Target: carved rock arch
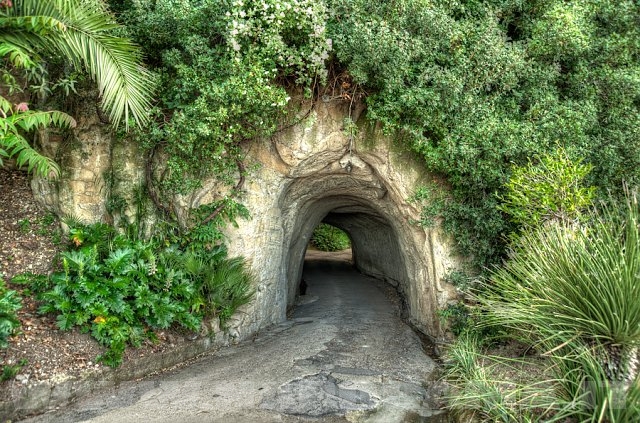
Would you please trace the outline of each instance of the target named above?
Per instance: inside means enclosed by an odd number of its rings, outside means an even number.
[[[360,272],[382,279],[397,287],[405,301],[410,320],[428,334],[439,338],[441,330],[436,312],[455,296],[454,289],[443,282],[443,277],[451,268],[459,266],[439,228],[425,229],[415,224],[421,211],[407,200],[419,186],[433,182],[424,168],[409,152],[403,151],[376,128],[364,126],[355,140],[345,135],[342,127],[349,110],[341,104],[320,104],[315,106],[309,118],[273,139],[254,145],[249,152],[249,158],[257,165],[247,181],[245,201],[253,217],[229,234],[231,253],[247,256],[258,278],[256,301],[247,308],[240,326],[250,332],[285,319],[287,308],[294,303],[303,267],[305,251],[314,228],[323,221],[345,230],[351,238],[354,264]]]

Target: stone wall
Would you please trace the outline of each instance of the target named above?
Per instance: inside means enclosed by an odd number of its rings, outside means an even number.
[[[453,288],[443,282],[443,276],[457,264],[449,245],[438,228],[426,229],[411,223],[419,219],[419,210],[407,201],[418,186],[432,182],[430,176],[412,155],[359,116],[360,109],[351,115],[361,128],[356,138],[349,138],[342,127],[349,112],[347,104],[337,102],[302,103],[302,109],[313,108],[300,122],[272,138],[252,142],[247,148],[247,169],[251,169],[246,181],[241,199],[253,217],[228,230],[229,253],[246,257],[257,279],[255,300],[236,316],[237,337],[243,338],[260,329],[285,320],[287,308],[294,304],[304,267],[304,255],[313,229],[323,221],[345,230],[351,238],[354,264],[361,272],[381,278],[396,286],[405,299],[411,320],[426,333],[438,337],[441,333],[436,310],[456,295]],[[132,192],[144,178],[144,163],[135,147],[126,143],[114,142],[104,126],[88,118],[75,132],[76,142],[70,144],[65,151],[64,173],[57,190],[36,180],[33,190],[59,212],[76,214],[88,221],[113,219],[113,213],[108,208],[107,197],[131,199]],[[175,203],[190,208],[213,200],[219,195],[214,181],[204,181],[204,188],[187,198],[176,199]],[[136,211],[126,209],[125,214],[130,215]]]

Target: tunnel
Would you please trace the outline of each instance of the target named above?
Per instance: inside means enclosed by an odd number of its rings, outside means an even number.
[[[459,263],[453,252],[452,244],[438,225],[428,228],[415,224],[420,218],[421,206],[410,201],[417,188],[433,182],[434,178],[412,152],[400,147],[396,140],[386,136],[378,127],[364,124],[356,136],[350,138],[343,128],[347,116],[358,122],[357,113],[350,113],[348,105],[340,103],[322,102],[310,105],[309,115],[302,114],[299,124],[294,125],[272,137],[250,145],[247,152],[247,168],[250,172],[246,179],[242,200],[252,216],[228,232],[229,255],[246,257],[256,277],[256,292],[253,302],[236,316],[239,338],[287,320],[287,312],[295,303],[304,266],[305,253],[314,229],[323,221],[346,232],[351,240],[353,266],[361,274],[382,280],[395,288],[403,300],[407,320],[427,335],[439,337],[442,333],[437,312],[456,296],[455,289],[444,282],[444,274]]]
[[[297,287],[296,282],[300,280],[304,263],[304,254],[314,229],[321,223],[326,223],[345,231],[351,240],[352,256],[354,267],[362,273],[382,279],[397,287],[408,280],[404,259],[398,240],[398,235],[389,221],[377,210],[360,198],[342,195],[322,197],[314,199],[300,216],[300,224],[293,236],[296,241],[291,244],[289,256],[296,259],[290,262],[288,278],[290,282],[287,291],[289,306],[294,301]]]
[[[285,242],[283,261],[286,268],[286,282],[282,288],[288,309],[294,305],[303,271],[305,254],[314,229],[321,223],[326,223],[345,231],[351,240],[353,265],[360,273],[380,279],[395,287],[408,308],[407,312],[421,322],[426,332],[437,333],[438,322],[432,307],[436,301],[435,290],[430,288],[434,275],[434,268],[430,267],[428,254],[422,254],[424,231],[418,230],[403,214],[397,199],[376,174],[375,170],[361,159],[357,165],[348,169],[335,165],[330,169],[296,179],[289,184],[281,198],[280,205],[288,225],[284,228]]]

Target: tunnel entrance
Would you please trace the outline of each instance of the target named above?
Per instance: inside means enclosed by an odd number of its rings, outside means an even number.
[[[309,245],[308,245],[307,250],[312,249],[329,252],[336,252],[351,248],[351,240],[346,232],[338,228],[327,223],[322,222],[313,230]]]
[[[314,229],[323,222],[345,231],[351,243],[353,265],[360,274],[381,280],[394,287],[405,301],[409,320],[426,333],[437,336],[441,333],[437,311],[439,306],[444,307],[456,293],[440,283],[445,273],[454,264],[449,246],[438,228],[425,228],[415,224],[420,218],[420,206],[409,201],[419,187],[435,180],[411,152],[398,150],[391,139],[385,139],[377,129],[364,130],[354,137],[345,136],[343,125],[347,111],[328,103],[314,105],[309,118],[263,143],[253,144],[250,153],[257,166],[253,167],[254,177],[247,179],[245,196],[253,219],[240,227],[234,234],[230,253],[250,257],[251,265],[257,276],[256,295],[241,326],[249,332],[286,320],[287,312],[295,304],[303,271],[305,254]]]
[[[361,199],[342,196],[330,196],[320,198],[310,202],[304,213],[299,216],[300,225],[298,229],[298,234],[293,237],[290,249],[289,277],[288,298],[288,305],[292,306],[296,296],[299,292],[299,282],[302,278],[304,260],[314,229],[323,223],[339,229],[347,234],[350,241],[351,251],[351,262],[354,268],[361,273],[378,278],[390,283],[394,286],[399,287],[402,294],[402,287],[408,280],[403,253],[397,240],[398,236],[390,222],[380,213]]]
[[[315,228],[322,224],[327,224],[340,229],[347,234],[351,244],[351,264],[360,273],[383,281],[394,287],[406,303],[410,318],[421,323],[426,332],[434,333],[439,326],[433,307],[436,303],[435,290],[431,289],[429,275],[434,269],[429,266],[428,257],[422,250],[425,245],[424,231],[411,224],[401,206],[406,200],[385,186],[372,167],[361,161],[360,167],[356,166],[349,172],[334,165],[331,172],[322,172],[293,180],[285,191],[280,202],[284,217],[285,246],[283,261],[286,267],[286,278],[281,291],[286,299],[286,309],[293,307],[300,292],[300,283],[303,276],[305,254]]]

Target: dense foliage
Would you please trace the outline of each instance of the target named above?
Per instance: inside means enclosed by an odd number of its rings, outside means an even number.
[[[214,176],[230,186],[243,173],[241,145],[253,139],[274,134],[284,116],[289,99],[285,86],[295,84],[310,90],[314,83],[326,74],[324,64],[330,47],[325,32],[325,3],[308,0],[268,0],[257,2],[210,0],[201,1],[155,0],[141,0],[113,6],[122,11],[121,20],[126,23],[130,33],[144,48],[150,65],[158,73],[162,92],[157,107],[158,120],[141,138],[152,151],[160,150],[168,157],[165,168],[155,183],[163,194],[188,193],[199,186],[203,178]]]
[[[595,187],[585,187],[585,180],[591,171],[592,166],[570,160],[561,148],[553,153],[546,154],[534,164],[531,160],[526,166],[513,166],[512,174],[505,186],[505,192],[498,209],[506,214],[510,220],[525,232],[536,229],[542,226],[560,222],[568,225],[577,224],[583,219],[583,215],[592,207],[595,195]],[[517,234],[510,234],[512,240],[517,239]]]
[[[16,312],[22,307],[22,300],[16,291],[7,288],[2,277],[0,277],[0,349],[8,348],[9,342],[9,338],[14,335],[19,331],[21,324]],[[2,363],[0,375],[0,382],[12,379],[26,362],[22,361],[13,365]]]
[[[332,13],[329,26],[336,57],[358,83],[367,87],[368,118],[383,122],[385,127],[422,158],[428,169],[445,177],[452,189],[441,211],[445,227],[453,233],[462,251],[473,256],[478,266],[494,262],[503,255],[504,235],[513,229],[497,208],[513,164],[525,165],[528,160],[562,147],[571,160],[583,159],[592,169],[589,181],[605,194],[608,190],[620,191],[622,179],[633,185],[640,182],[640,6],[634,1],[595,0],[590,2],[494,0],[477,1],[423,0],[403,0],[379,2],[334,0],[329,2]]]
[[[586,184],[595,186],[600,196],[611,190],[619,192],[623,179],[632,185],[640,182],[640,112],[640,8],[635,1],[598,0],[589,2],[494,0],[398,0],[378,2],[359,0],[266,0],[258,2],[207,0],[112,1],[133,38],[143,45],[149,62],[159,74],[163,88],[157,124],[144,139],[169,155],[166,170],[158,178],[162,189],[185,192],[198,186],[200,177],[214,174],[231,185],[243,171],[241,146],[253,138],[273,134],[284,116],[288,95],[284,88],[297,84],[313,94],[314,83],[328,74],[326,69],[346,71],[355,87],[366,93],[367,119],[384,123],[385,130],[396,135],[399,143],[416,152],[431,172],[445,179],[451,189],[448,195],[426,205],[424,224],[441,215],[446,229],[453,233],[461,251],[473,257],[475,264],[481,266],[496,262],[503,257],[507,234],[518,231],[517,225],[499,209],[513,166],[535,165],[545,155],[562,148],[570,162],[581,162],[591,169]],[[205,169],[200,165],[204,160],[211,164]]]
[[[29,284],[42,302],[40,312],[56,314],[58,327],[64,331],[76,326],[89,333],[108,350],[98,359],[111,366],[120,365],[126,345],[139,346],[145,339],[155,339],[154,330],[167,328],[175,324],[197,333],[205,316],[218,318],[222,327],[237,308],[251,300],[253,293],[252,278],[241,259],[228,259],[223,245],[207,247],[197,243],[187,246],[165,237],[144,241],[116,233],[114,228],[105,224],[75,225],[69,232],[70,248],[61,254],[62,270],[47,277],[43,275],[24,275],[14,278],[14,282]]]
[[[322,223],[316,227],[313,232],[310,241],[312,245],[322,251],[330,251],[328,252],[340,251],[350,247],[351,243],[348,235],[340,229],[325,223]]]
[[[522,336],[537,342],[558,337],[563,341],[570,338],[584,339],[588,345],[600,344],[621,350],[640,346],[640,305],[637,300],[640,295],[640,209],[637,199],[633,197],[622,219],[617,215],[618,211],[606,210],[591,223],[582,227],[558,224],[525,234],[505,266],[493,272],[491,280],[483,294],[483,302],[494,318],[494,323],[513,328]]]
[[[58,165],[49,157],[39,154],[29,143],[23,134],[39,129],[47,128],[52,126],[60,128],[76,126],[75,120],[70,116],[60,111],[48,111],[30,110],[25,102],[14,105],[0,95],[0,152],[0,166],[3,166],[2,157],[15,158],[17,166],[26,168],[28,172],[33,172],[44,177],[56,178],[61,173]]]

